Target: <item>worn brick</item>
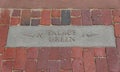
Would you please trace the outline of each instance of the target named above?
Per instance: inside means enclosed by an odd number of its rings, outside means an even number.
[[[102,15],[101,10],[93,10],[91,11],[92,21],[93,25],[99,25],[103,24],[102,17]]]
[[[0,24],[4,24],[8,25],[10,20],[10,10],[6,9],[5,9],[1,11],[1,17],[0,18],[1,22],[0,20],[1,23]]]
[[[2,72],[2,55],[0,55],[0,72]]]
[[[51,21],[52,25],[61,25],[61,21],[60,18],[52,18]]]
[[[0,47],[3,48],[6,44],[8,31],[8,26],[6,25],[2,25],[4,26],[0,26]]]
[[[37,72],[37,65],[36,61],[32,61],[34,60],[30,61],[28,60],[26,63],[25,72]]]
[[[81,15],[81,10],[71,10],[71,16],[78,17],[82,16]]]
[[[95,56],[98,57],[105,57],[106,56],[105,49],[106,48],[96,48],[94,49],[95,53]]]
[[[20,24],[21,20],[20,18],[16,18],[12,17],[10,21],[10,25],[16,25]]]
[[[49,26],[51,23],[51,11],[49,10],[45,10],[41,11],[41,19],[40,23],[41,25],[45,25]]]
[[[75,59],[72,64],[73,72],[84,72],[83,62],[82,59]]]
[[[120,22],[120,10],[118,9],[114,9],[112,13],[113,15],[113,21],[116,22]]]
[[[22,10],[21,23],[22,26],[29,26],[30,24],[31,11],[29,10]]]
[[[19,16],[21,15],[21,10],[13,10],[12,15],[12,16],[16,16],[14,17]]]
[[[72,57],[75,58],[82,58],[83,54],[82,56],[83,52],[83,49],[79,47],[73,47],[72,50]]]
[[[23,72],[23,70],[13,70],[13,72]]]
[[[70,48],[61,48],[60,50],[60,54],[61,64],[61,68],[64,69],[71,69],[72,67],[71,54],[72,49]]]
[[[81,10],[82,23],[82,25],[92,25],[91,15],[90,10]]]
[[[50,48],[49,59],[50,60],[59,60],[60,58],[60,48]]]
[[[30,48],[28,49],[27,50],[27,58],[33,59],[37,59],[38,57],[38,50],[40,49],[36,48]]]
[[[84,64],[85,72],[96,72],[96,69],[94,57],[94,50],[92,49],[84,49],[83,57],[84,61]]]
[[[96,58],[96,72],[108,72],[108,67],[106,58]]]
[[[49,61],[48,60],[48,64],[49,72],[59,72],[60,70],[60,61],[56,61],[54,60],[52,61],[53,60]]]
[[[16,54],[16,49],[14,48],[7,48],[4,52],[3,57],[5,60],[14,59]]]
[[[53,9],[51,15],[51,16],[55,18],[56,17],[60,17],[61,16],[61,12],[62,11]]]
[[[0,47],[0,53],[4,53],[4,49],[6,49],[4,47]]]
[[[78,18],[71,18],[71,24],[74,25],[78,25],[78,26],[82,25],[81,21],[81,17],[76,17]]]
[[[104,9],[101,11],[102,15],[103,24],[106,25],[111,25],[112,23],[112,13],[111,9]]]
[[[37,66],[40,71],[43,71],[41,70],[46,71],[48,69],[48,65],[49,55],[49,48],[42,48],[39,50],[38,61],[38,66]]]
[[[40,11],[34,11],[33,9],[31,16],[31,17],[36,18],[40,18],[41,16],[40,12],[41,13]]]
[[[14,69],[19,69],[23,70],[25,68],[26,58],[27,58],[26,55],[26,49],[22,48],[17,48],[16,50],[16,54],[14,66]]]
[[[106,52],[107,56],[107,60],[109,69],[109,72],[120,72],[120,67],[119,69],[120,65],[120,38],[116,38],[116,43],[117,47],[115,48],[107,48]]]
[[[36,26],[40,25],[40,19],[32,19],[31,22],[31,26]]]
[[[61,13],[61,25],[70,25],[70,20],[71,22],[70,15],[70,10],[62,10]]]
[[[3,61],[2,68],[2,72],[12,72],[13,62],[14,61],[5,61],[4,63]]]
[[[114,24],[115,31],[115,35],[116,37],[120,37],[120,24]]]

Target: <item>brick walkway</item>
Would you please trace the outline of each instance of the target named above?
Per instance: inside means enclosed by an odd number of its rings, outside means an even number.
[[[118,9],[93,9],[83,10],[76,9],[78,10],[72,9],[46,9],[0,9],[0,72],[2,71],[3,72],[120,72],[120,23],[120,10]],[[116,42],[117,48],[82,48],[78,47],[68,48],[5,48],[8,31],[8,27],[11,26],[39,26],[43,25],[48,26],[55,25],[59,26],[66,25],[75,25],[79,26],[84,25],[82,26],[93,25],[113,25],[115,29]]]

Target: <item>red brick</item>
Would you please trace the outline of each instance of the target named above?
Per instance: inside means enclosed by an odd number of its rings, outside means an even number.
[[[10,11],[6,9],[5,9],[1,11],[1,19],[0,17],[1,23],[0,24],[7,24],[8,25],[9,24],[10,16]]]
[[[2,72],[2,55],[0,55],[0,72]]]
[[[61,14],[60,10],[57,10],[53,9],[51,15],[53,17],[60,17],[61,15]]]
[[[120,22],[120,17],[119,16],[115,16],[113,19],[113,21],[117,23],[118,22]]]
[[[79,47],[73,47],[72,50],[72,57],[75,58],[82,58],[83,49]]]
[[[113,21],[116,22],[120,22],[120,10],[113,10]]]
[[[73,16],[77,17],[81,16],[81,11],[79,10],[72,10],[71,12],[71,16]]]
[[[48,64],[49,72],[60,72],[60,61],[57,61],[53,60],[52,62],[52,60],[48,62]]]
[[[6,49],[4,47],[0,47],[0,53],[4,53],[4,49]]]
[[[61,59],[60,57],[61,61],[61,68],[64,69],[72,69],[72,64],[71,55],[72,49],[70,48],[61,48],[60,53],[60,55]]]
[[[80,59],[75,59],[72,64],[73,72],[84,72],[83,61]]]
[[[108,67],[106,58],[96,58],[96,72],[108,72]]]
[[[50,18],[51,14],[51,11],[49,10],[44,10],[42,11],[41,12],[41,19],[40,23],[41,25],[45,25],[49,26],[51,23],[51,16]]]
[[[16,25],[20,24],[21,21],[20,18],[16,18],[12,17],[11,20],[10,24],[12,25]]]
[[[72,48],[64,48],[66,47],[62,48],[61,46],[60,53],[61,59],[67,59],[71,58],[72,50]]]
[[[37,66],[40,71],[42,70],[46,71],[48,67],[49,54],[49,48],[42,48],[39,50],[38,61],[38,66]]]
[[[107,25],[111,25],[112,23],[112,13],[111,9],[104,9],[101,11],[102,15],[102,19],[104,24]]]
[[[16,54],[16,49],[14,48],[7,48],[4,53],[3,56],[3,57],[5,60],[8,59],[14,59]]]
[[[90,10],[81,10],[81,15],[82,19],[81,17],[82,21],[82,25],[92,25],[91,15]]]
[[[38,48],[29,48],[27,51],[27,58],[35,59],[38,58]]]
[[[2,68],[2,72],[12,72],[13,62],[11,61],[5,61],[4,63],[3,61]]]
[[[103,24],[102,17],[102,15],[101,10],[93,10],[91,11],[92,21],[93,25],[99,25]]]
[[[26,58],[26,49],[22,48],[17,48],[16,50],[16,54],[14,66],[14,69],[19,69],[23,70],[25,68]]]
[[[96,69],[94,57],[94,53],[93,49],[85,49],[83,55],[84,60],[84,64],[85,72],[96,72]]]
[[[95,56],[100,57],[105,57],[106,56],[105,49],[106,48],[96,48],[94,49],[95,53]]]
[[[71,24],[74,25],[79,25],[77,26],[82,25],[81,21],[81,17],[76,17],[78,18],[71,18]]]
[[[120,16],[120,10],[118,9],[114,9],[112,12],[113,16]]]
[[[107,48],[106,52],[107,56],[107,60],[109,69],[109,72],[120,72],[120,38],[116,38],[116,43],[117,47],[115,48]]]
[[[72,62],[71,58],[67,59],[61,59],[61,69],[67,70],[72,69]]]
[[[29,61],[29,59],[26,63],[25,72],[37,72],[37,65],[36,61]]]
[[[120,37],[120,24],[116,24],[114,25],[115,31],[115,33],[116,37]]]
[[[0,47],[4,47],[6,44],[8,31],[8,26],[4,25],[2,26],[0,26]]]
[[[29,10],[22,10],[21,23],[21,25],[25,26],[29,26],[30,24],[31,11]]]
[[[50,48],[49,60],[59,60],[60,58],[60,48]]]
[[[120,54],[118,53],[120,53],[117,48],[107,48],[107,59],[109,70],[108,72],[120,72],[120,67],[119,69],[120,65],[120,63],[119,65],[120,61],[120,57],[119,59]]]
[[[20,16],[21,14],[21,10],[13,10],[12,15],[12,16],[16,17],[14,16]]]
[[[40,18],[41,14],[40,16],[40,11],[32,11],[31,17],[36,18]]]

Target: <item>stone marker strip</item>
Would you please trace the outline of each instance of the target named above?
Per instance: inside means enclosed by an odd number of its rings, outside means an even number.
[[[113,26],[96,25],[92,26],[11,26],[9,29],[8,37],[7,42],[6,48],[7,47],[71,47],[75,46],[84,47],[116,47],[115,39],[114,34],[114,30]]]

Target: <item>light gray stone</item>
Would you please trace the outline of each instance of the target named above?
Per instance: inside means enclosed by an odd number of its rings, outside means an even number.
[[[114,34],[114,30],[113,26],[96,25],[92,26],[11,26],[9,29],[8,37],[7,42],[6,48],[7,47],[71,47],[75,46],[86,47],[116,47],[115,39]]]

